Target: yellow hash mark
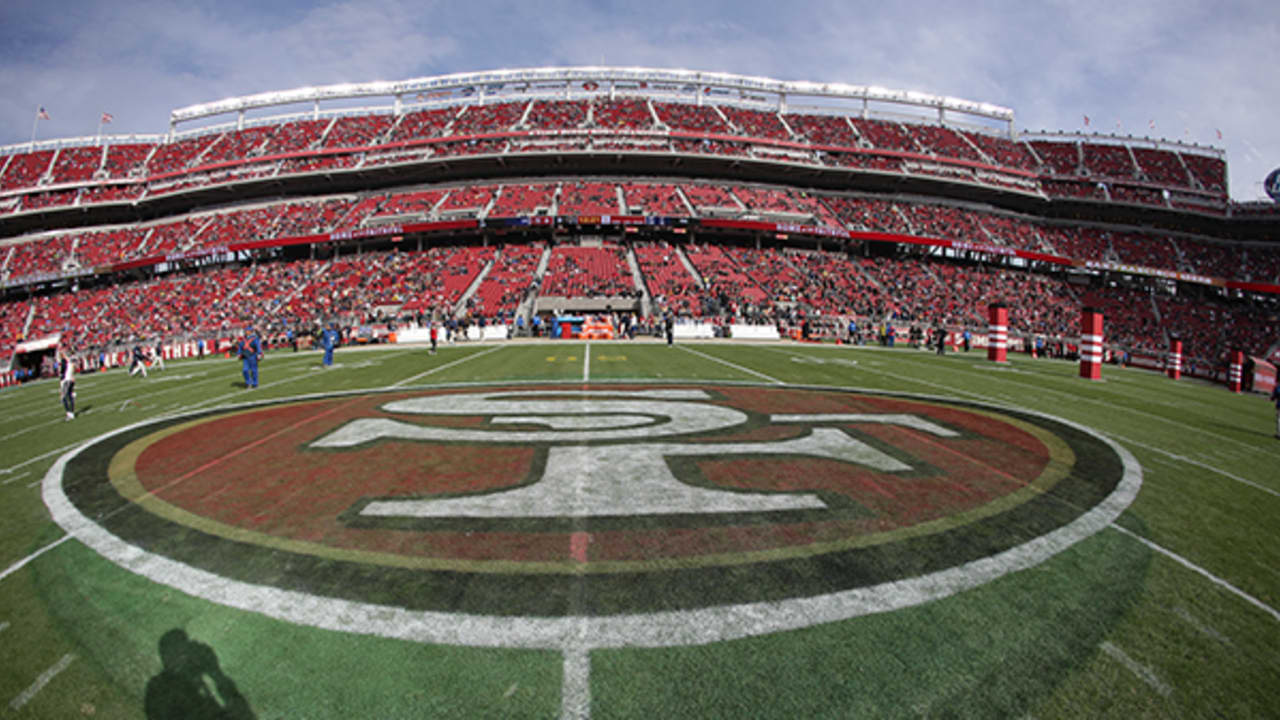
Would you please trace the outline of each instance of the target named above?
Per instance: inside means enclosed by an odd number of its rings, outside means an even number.
[[[595,358],[598,362],[626,362],[628,358],[624,355],[602,355]]]

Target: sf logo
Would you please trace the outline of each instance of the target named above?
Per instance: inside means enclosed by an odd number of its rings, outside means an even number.
[[[529,444],[548,446],[542,477],[521,487],[481,496],[375,501],[360,511],[364,516],[434,518],[537,518],[758,512],[823,509],[827,506],[816,494],[740,492],[693,486],[678,480],[667,461],[677,457],[796,456],[831,459],[888,473],[911,471],[912,467],[836,427],[813,427],[807,436],[781,441],[701,443],[662,442],[677,436],[693,436],[742,426],[750,420],[746,412],[707,402],[712,397],[703,390],[665,389],[632,391],[589,390],[509,391],[440,395],[395,401],[381,407],[388,412],[438,417],[461,416],[489,418],[483,427],[442,427],[374,417],[354,420],[310,444],[315,448],[345,448],[387,439],[423,442]],[[957,433],[913,414],[772,414],[768,421],[777,424],[888,424],[910,428],[940,437],[957,437]]]

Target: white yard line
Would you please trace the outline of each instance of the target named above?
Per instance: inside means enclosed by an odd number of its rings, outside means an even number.
[[[7,621],[3,621],[5,622],[0,622],[0,632],[2,632],[10,627],[10,623]]]
[[[588,341],[585,346],[584,357],[583,374],[582,381],[584,384],[589,382],[590,374],[590,365],[591,345]]]
[[[682,344],[677,346],[683,350],[690,353],[737,370],[763,379],[775,384],[785,384],[781,380],[757,371],[707,354],[693,349]]]
[[[26,565],[41,555],[57,547],[74,536],[68,534],[34,552],[11,566],[0,573],[0,581],[19,570]]]
[[[9,704],[10,711],[16,711],[20,709],[36,696],[51,680],[68,667],[75,658],[74,654],[66,654],[56,663],[39,676],[29,687],[13,699]]]
[[[9,474],[18,469],[50,456],[64,451],[79,445],[85,441],[77,441],[29,459],[23,462],[4,469],[0,469],[0,473],[5,474]],[[7,479],[0,483],[0,485],[7,485],[24,476],[16,476]]]
[[[1275,620],[1280,621],[1280,612],[1234,586],[1203,568],[1139,535],[1116,524],[1112,523],[1110,527],[1140,542],[1156,552],[1169,558],[1190,570],[1199,574],[1215,584],[1234,594],[1259,609],[1272,616]]]
[[[1169,697],[1173,690],[1157,676],[1152,669],[1138,662],[1132,658],[1120,648],[1108,641],[1104,641],[1099,647],[1108,655],[1119,662],[1151,687],[1159,694],[1164,697]]]
[[[388,387],[401,387],[422,378],[432,374],[452,367],[467,361],[486,355],[490,354],[505,347],[504,345],[496,345],[489,349],[478,353],[474,353],[441,366],[436,367],[424,372],[393,384]]]
[[[1201,428],[1196,428],[1171,418],[1164,416],[1081,396],[1077,393],[1048,387],[1030,382],[1020,380],[1010,373],[1007,382],[1045,392],[1068,397],[1075,401],[1102,406],[1110,412],[1118,410],[1130,413],[1145,418],[1152,419],[1187,430],[1189,436],[1200,436],[1230,443],[1253,452],[1270,452],[1255,445],[1230,437],[1205,431]],[[958,367],[950,367],[960,372],[972,373],[977,372]]]
[[[1107,433],[1114,439],[1167,457],[1175,461],[1196,466],[1196,467],[1213,472],[1229,479],[1253,488],[1276,497],[1280,497],[1280,492],[1225,471],[1220,468],[1140,442],[1117,435],[1113,433]]]
[[[1230,639],[1194,616],[1184,607],[1179,606],[1173,610],[1175,614],[1203,634],[1225,645],[1233,645]]]
[[[582,648],[567,648],[564,652],[562,687],[561,720],[585,720],[590,717],[590,665],[589,650]]]

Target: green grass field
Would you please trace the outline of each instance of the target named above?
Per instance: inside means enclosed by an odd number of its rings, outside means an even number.
[[[1149,717],[1280,717],[1280,465],[1274,410],[1262,396],[1232,394],[1219,386],[1107,365],[1100,383],[1079,379],[1076,364],[1015,356],[1005,368],[991,365],[979,351],[938,357],[926,352],[793,344],[653,343],[641,341],[449,346],[433,357],[420,347],[339,349],[335,368],[321,370],[317,353],[272,352],[262,361],[260,389],[244,390],[238,362],[220,358],[178,362],[144,380],[117,370],[78,378],[78,418],[64,423],[56,383],[47,381],[0,391],[0,716],[53,718],[156,718],[157,697],[197,718],[201,702],[229,706],[231,717],[285,718],[574,717],[612,718]],[[1034,565],[934,600],[834,621],[795,622],[794,629],[667,647],[598,646],[579,653],[515,642],[480,648],[368,634],[350,620],[351,632],[310,626],[204,599],[123,568],[63,531],[41,497],[54,461],[88,441],[137,422],[246,403],[364,390],[411,394],[423,388],[526,384],[573,388],[718,386],[765,392],[787,386],[888,391],[1045,414],[1091,429],[1130,452],[1141,466],[1141,489],[1127,510],[1101,530]],[[270,550],[209,559],[228,569],[240,562],[305,592],[307,572],[337,574],[337,585],[365,583],[343,556],[299,570],[286,552]],[[405,607],[414,607],[416,591],[457,592],[457,606],[541,607],[520,593],[545,591],[526,580],[430,588],[404,583]],[[179,629],[191,640],[177,652],[206,673],[162,673],[161,641]],[[638,594],[655,608],[680,595],[675,585],[638,581],[600,591]],[[458,529],[469,552],[505,546],[496,533]],[[305,487],[273,506],[282,517],[310,503]],[[565,571],[568,615],[575,616],[574,574],[591,575],[591,563]],[[821,584],[823,578],[767,576],[782,595],[791,584]],[[138,541],[156,551],[189,541],[181,535]],[[147,510],[122,506],[90,521],[142,516]],[[757,582],[759,578],[730,568],[718,582]],[[579,524],[562,530],[577,537],[594,528]],[[385,531],[410,543],[413,529]],[[712,530],[717,543],[736,530]],[[382,620],[394,627],[394,606]],[[276,428],[255,429],[266,440]]]

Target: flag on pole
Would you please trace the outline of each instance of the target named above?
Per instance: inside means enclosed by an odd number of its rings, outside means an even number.
[[[1149,127],[1151,130],[1155,130],[1156,126],[1154,120],[1152,119],[1150,120],[1149,121]]]
[[[40,119],[49,120],[51,119],[45,108],[43,106],[39,106],[37,113],[37,117]]]
[[[1218,140],[1222,140],[1223,139],[1223,135],[1221,130],[1220,129],[1216,129],[1216,136]]]
[[[101,123],[106,124],[113,122],[114,118],[112,114],[105,111],[101,113],[100,120]]]
[[[1084,125],[1089,127],[1090,123],[1090,119],[1088,115],[1084,115],[1083,117]]]

